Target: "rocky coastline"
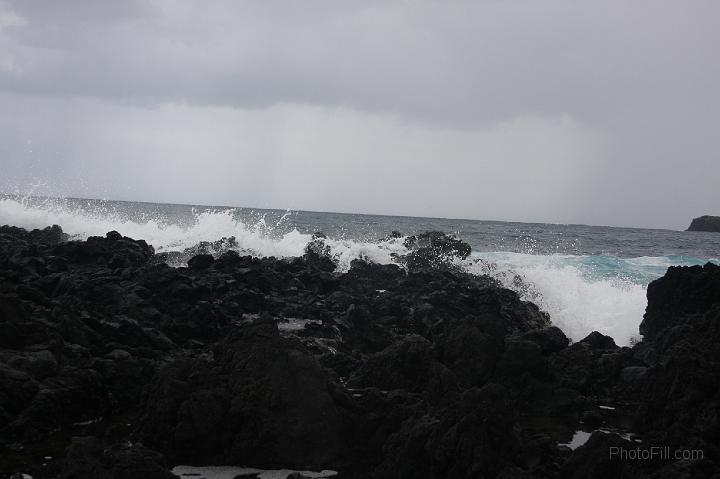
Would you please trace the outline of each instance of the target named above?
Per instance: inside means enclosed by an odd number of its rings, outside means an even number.
[[[173,465],[246,465],[263,469],[335,470],[338,478],[493,478],[718,477],[720,470],[720,266],[673,267],[648,287],[648,307],[640,328],[643,340],[632,347],[618,347],[611,338],[596,332],[573,344],[544,312],[488,277],[468,275],[454,267],[451,257],[468,257],[470,246],[436,231],[406,239],[410,253],[397,259],[400,266],[354,261],[349,271],[338,273],[319,233],[301,258],[256,258],[201,245],[188,253],[187,267],[172,267],[145,242],[114,233],[71,242],[58,226],[31,231],[4,225],[0,230],[0,477],[69,479],[174,478]],[[611,451],[647,451],[668,449],[673,457],[633,460],[612,455]],[[588,437],[584,444],[572,444],[579,431]]]
[[[717,232],[720,232],[720,216],[715,216],[705,215],[700,217],[693,219],[687,231]]]

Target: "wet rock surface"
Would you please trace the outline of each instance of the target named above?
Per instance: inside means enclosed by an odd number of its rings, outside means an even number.
[[[516,477],[711,477],[718,473],[720,354],[720,267],[673,268],[648,288],[649,305],[641,329],[645,339],[632,348],[617,346],[611,338],[595,332],[573,345],[542,311],[489,278],[462,273],[455,264],[471,252],[462,241],[434,232],[407,238],[408,255],[398,258],[399,267],[354,260],[348,273],[338,273],[321,234],[316,234],[303,257],[284,260],[244,256],[228,248],[233,239],[199,245],[185,267],[172,268],[144,242],[113,233],[79,242],[69,241],[58,226],[32,232],[0,226],[0,478],[23,472],[36,478],[171,478],[170,467],[179,463],[245,465],[269,469],[338,470],[341,477],[409,478]],[[609,448],[648,448],[653,446],[704,451],[702,458],[632,461],[610,458]],[[595,431],[587,442],[573,449],[563,445],[575,429]]]

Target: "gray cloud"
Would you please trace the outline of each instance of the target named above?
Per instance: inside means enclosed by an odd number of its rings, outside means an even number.
[[[716,2],[604,2],[591,5],[578,2],[255,2],[91,1],[60,2],[46,1],[0,2],[1,159],[7,172],[5,188],[43,174],[77,195],[79,176],[90,192],[172,201],[221,201],[225,203],[374,212],[680,227],[692,216],[719,208],[716,188],[718,139],[713,126],[720,103],[720,61],[712,50],[720,41],[715,21],[720,10]],[[267,182],[249,181],[242,192],[206,173],[197,176],[205,163],[241,178],[264,174]],[[383,190],[383,194],[342,194],[336,199],[331,185],[342,185],[350,173],[370,190]],[[146,172],[141,178],[129,168],[105,178],[114,165],[142,165]],[[159,187],[161,177],[173,175],[176,190]]]
[[[389,111],[415,118],[490,122],[530,113],[541,114],[576,113],[603,120],[631,101],[644,103],[688,101],[688,89],[710,89],[720,78],[717,62],[712,62],[714,40],[718,40],[714,20],[720,9],[713,3],[643,3],[588,6],[573,2],[470,2],[449,6],[444,3],[380,3],[341,7],[335,2],[210,2],[131,2],[93,1],[65,2],[39,1],[12,4],[28,25],[5,32],[17,49],[17,71],[2,75],[4,89],[26,93],[90,96],[143,103],[179,101],[191,104],[260,107],[286,102],[349,106],[364,111]]]

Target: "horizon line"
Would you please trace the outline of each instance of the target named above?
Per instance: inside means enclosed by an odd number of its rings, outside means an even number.
[[[250,206],[211,205],[188,203],[164,202],[140,200],[133,200],[76,196],[59,196],[7,193],[0,192],[0,196],[20,198],[39,198],[59,200],[82,200],[127,203],[132,203],[209,208],[258,210],[332,214],[370,216],[393,218],[391,217],[458,221],[467,221],[537,225],[570,226],[579,226],[624,229],[638,229],[683,232],[688,230],[654,227],[630,226],[624,226],[578,223],[558,223],[538,221],[529,221],[486,219],[431,216],[420,216],[401,214],[368,213],[335,211],[308,210],[300,209]]]

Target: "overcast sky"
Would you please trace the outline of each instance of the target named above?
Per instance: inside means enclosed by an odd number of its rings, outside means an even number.
[[[720,1],[471,1],[465,2],[157,0],[119,1],[0,0],[0,192],[23,192],[37,184],[44,193],[134,200],[523,221],[685,228],[693,216],[720,213]]]

